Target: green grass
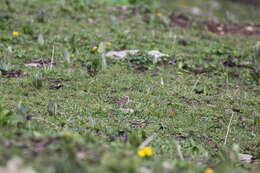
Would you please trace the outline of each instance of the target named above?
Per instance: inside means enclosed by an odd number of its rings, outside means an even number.
[[[249,154],[259,159],[260,136],[259,107],[259,86],[252,77],[250,68],[232,67],[223,66],[223,62],[232,57],[236,63],[253,62],[255,51],[253,47],[259,40],[259,36],[228,35],[221,36],[210,33],[197,26],[186,28],[172,28],[154,13],[161,12],[164,18],[173,12],[186,12],[190,4],[188,0],[183,8],[178,2],[168,3],[167,9],[164,2],[155,1],[147,5],[137,2],[135,11],[129,10],[112,9],[114,5],[129,5],[127,1],[109,1],[106,5],[92,1],[68,1],[63,6],[62,1],[46,0],[12,0],[9,9],[4,2],[0,1],[0,59],[10,64],[9,70],[22,70],[24,76],[17,78],[9,78],[2,72],[0,79],[1,104],[0,109],[0,167],[4,167],[8,161],[15,156],[21,157],[26,166],[32,167],[39,172],[67,173],[76,172],[143,172],[145,168],[151,172],[202,172],[209,166],[217,172],[259,172],[259,164],[239,162],[233,145],[239,145],[240,149],[239,153]],[[107,58],[108,68],[101,69],[97,60],[101,57],[101,53],[90,51],[94,46],[98,46],[102,42],[112,42],[112,46],[107,46],[106,50],[140,49],[144,51],[157,50],[170,55],[169,60],[175,57],[176,63],[154,65],[144,60],[144,55],[140,55],[140,61],[149,69],[144,72],[134,70],[135,65],[127,60],[115,61]],[[225,2],[228,4],[226,9],[236,14],[241,23],[254,23],[258,17],[252,19],[251,14],[259,14],[259,9]],[[149,137],[155,135],[149,145],[154,150],[154,156],[147,158],[141,158],[137,156],[138,147]],[[55,63],[52,67],[27,67],[23,64],[35,58],[53,59]],[[125,94],[130,97],[130,103],[125,107],[133,109],[135,113],[123,113],[117,103]],[[221,21],[228,21],[222,9],[213,13]],[[90,65],[97,62],[98,73],[90,76],[89,71]],[[50,89],[54,84],[53,79],[58,80],[63,87],[57,90]],[[233,117],[225,146],[224,142],[229,122],[232,115]],[[203,9],[208,7],[199,0],[192,2]],[[71,58],[70,62],[63,58],[65,49],[69,52]],[[210,73],[196,74],[190,70],[210,70]],[[43,34],[44,44],[40,44],[36,37]],[[187,40],[188,46],[179,45],[179,40]],[[35,80],[35,74],[39,74],[43,76]],[[11,35],[13,31],[19,32],[18,36]],[[28,115],[32,115],[32,120],[25,120]],[[211,20],[207,16],[198,20]],[[42,86],[34,83],[42,81]],[[236,13],[237,7],[242,14]],[[195,16],[190,16],[193,20],[197,20]],[[145,23],[146,19],[150,19],[150,23]],[[247,15],[244,11],[251,11]],[[22,105],[18,106],[19,101]]]

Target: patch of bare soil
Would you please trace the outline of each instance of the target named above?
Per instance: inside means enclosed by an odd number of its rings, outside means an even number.
[[[244,24],[225,24],[213,22],[214,21],[196,22],[192,21],[191,19],[186,16],[182,14],[178,14],[180,15],[171,15],[170,18],[171,22],[171,26],[176,27],[174,26],[185,27],[183,28],[191,26],[193,24],[195,24],[204,28],[213,33],[221,35],[231,34],[250,35],[259,35],[260,37],[260,25]]]
[[[42,152],[47,148],[47,146],[59,139],[61,138],[58,137],[50,137],[52,138],[41,139],[43,140],[35,141],[35,143],[33,149],[33,151],[37,153]]]
[[[23,77],[26,75],[20,70],[12,70],[8,71],[6,73],[2,74],[3,77],[12,78],[18,78]]]
[[[137,65],[139,66],[135,66],[134,69],[136,71],[140,72],[144,72],[150,69],[146,66],[142,65]]]
[[[260,90],[254,90],[254,93],[258,96],[260,96]]]
[[[259,6],[260,5],[260,1],[258,0],[231,0],[234,2],[242,3],[251,5],[255,5]]]
[[[54,90],[58,90],[64,87],[65,86],[61,83],[67,80],[62,79],[58,79],[48,78],[50,79],[46,79],[51,83],[53,84],[51,85],[50,85],[49,89]]]
[[[204,22],[198,24],[204,27],[209,31],[220,35],[230,34],[234,34],[251,35],[260,35],[260,25],[256,25],[244,24],[243,25],[237,24],[223,24],[212,22]]]
[[[190,26],[193,22],[186,16],[182,14],[178,14],[180,15],[171,15],[170,18],[172,26],[186,27]]]
[[[252,66],[251,68],[250,64],[240,63],[242,64],[237,64],[233,59],[229,58],[223,62],[223,65],[227,67],[235,67],[250,68],[251,70]]]
[[[195,69],[188,66],[184,66],[184,69],[189,71],[195,74],[195,75],[202,74],[206,74],[211,73],[214,71],[210,69]]]

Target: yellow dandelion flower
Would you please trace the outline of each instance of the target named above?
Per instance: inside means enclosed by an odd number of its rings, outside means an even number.
[[[97,46],[93,46],[91,50],[94,52],[99,48]]]
[[[153,151],[151,147],[145,147],[143,148],[138,150],[138,153],[137,153],[139,157],[146,157],[147,156],[148,157],[153,155]]]
[[[159,17],[163,15],[159,12],[156,12],[155,15]]]
[[[141,157],[145,157],[146,155],[144,150],[139,150],[138,152],[138,156]]]
[[[214,170],[211,168],[206,168],[204,172],[205,173],[214,173]]]
[[[64,137],[68,138],[72,138],[73,136],[74,135],[70,132],[66,132],[65,134],[64,132]]]
[[[14,31],[13,33],[12,31],[12,34],[14,37],[19,35],[19,32]]]
[[[237,50],[233,50],[233,54],[238,54],[238,51]]]
[[[106,42],[107,47],[108,46],[112,46],[112,42]]]
[[[178,72],[175,74],[179,75],[183,75],[183,73],[182,72]]]
[[[146,156],[152,156],[153,155],[153,151],[150,147],[146,147],[144,148],[145,150]]]

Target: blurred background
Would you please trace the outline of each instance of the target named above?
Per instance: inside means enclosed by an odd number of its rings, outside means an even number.
[[[145,7],[146,4],[150,9],[152,5],[152,7],[157,8],[162,7],[168,12],[170,11],[176,13],[186,13],[187,15],[191,15],[196,17],[200,17],[200,19],[207,19],[216,21],[223,21],[237,23],[252,22],[256,23],[260,23],[260,0],[96,0],[96,2],[104,3],[108,5],[116,6],[131,5],[136,5]]]

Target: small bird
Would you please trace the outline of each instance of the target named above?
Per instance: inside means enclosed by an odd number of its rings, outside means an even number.
[[[125,105],[129,103],[129,96],[126,95],[124,96],[118,101],[117,100],[117,105],[121,106]]]

